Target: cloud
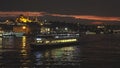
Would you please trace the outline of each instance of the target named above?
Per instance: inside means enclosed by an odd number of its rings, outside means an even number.
[[[47,13],[45,12],[21,12],[23,11],[19,12],[20,11],[16,12],[12,11],[14,12],[0,12],[0,16],[6,17],[9,16],[17,16],[21,15],[28,16],[43,16]]]
[[[72,17],[76,19],[91,20],[100,21],[120,21],[120,17],[107,17],[101,16],[89,15],[67,15],[55,14],[49,14],[52,16],[65,17]]]
[[[104,17],[100,16],[87,15],[73,15],[74,18],[79,19],[91,20],[102,21],[120,21],[120,17],[105,17],[103,16]]]
[[[108,17],[102,16],[88,15],[72,15],[58,14],[53,14],[55,13],[51,14],[53,13],[41,12],[21,12],[23,11],[19,12],[20,11],[16,12],[18,11],[14,12],[15,11],[11,12],[0,12],[0,16],[2,17],[3,15],[3,17],[12,16],[18,16],[22,14],[22,15],[29,16],[44,16],[49,15],[47,16],[61,17],[68,17],[69,18],[70,17],[71,18],[83,20],[87,20],[100,21],[120,21],[120,17]]]

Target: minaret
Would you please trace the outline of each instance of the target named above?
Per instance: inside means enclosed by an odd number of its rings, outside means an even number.
[[[35,18],[35,22],[38,22],[38,18],[36,16]]]

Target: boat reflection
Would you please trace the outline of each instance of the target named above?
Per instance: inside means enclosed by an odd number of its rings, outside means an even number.
[[[76,47],[72,47],[74,46],[70,47],[66,47],[55,49],[51,49],[43,51],[36,51],[32,54],[34,54],[36,63],[34,64],[39,65],[46,65],[44,66],[49,65],[51,66],[52,64],[53,66],[56,65],[80,65],[80,64],[79,60],[80,62],[79,57],[77,57],[75,53],[78,53],[76,51]]]

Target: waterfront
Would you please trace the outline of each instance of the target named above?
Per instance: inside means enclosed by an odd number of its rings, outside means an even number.
[[[120,41],[120,35],[118,34],[106,34],[102,35],[97,34],[99,35],[90,35],[82,36],[80,40],[81,41],[79,45],[73,45],[66,47],[56,48],[36,51],[31,50],[30,46],[29,48],[29,43],[33,41],[33,38],[24,36],[21,38],[17,38],[12,36],[1,38],[0,39],[0,66],[3,68],[22,68],[26,67],[31,68],[62,68],[66,67],[73,68],[115,68],[119,66],[120,60],[120,44],[119,39]]]

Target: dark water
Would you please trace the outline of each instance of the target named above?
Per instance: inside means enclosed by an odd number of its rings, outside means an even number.
[[[66,47],[56,48],[36,51],[31,50],[30,46],[29,48],[29,43],[33,41],[32,38],[24,36],[21,38],[11,37],[13,36],[9,37],[0,38],[0,68],[66,68],[64,67],[73,68],[115,68],[120,67],[120,35],[105,35],[103,36],[100,35],[96,36],[85,36],[85,37],[81,39],[81,43],[78,45],[73,45]]]

